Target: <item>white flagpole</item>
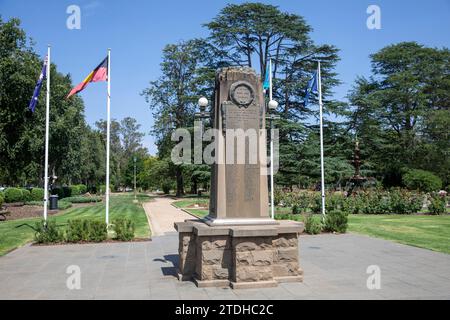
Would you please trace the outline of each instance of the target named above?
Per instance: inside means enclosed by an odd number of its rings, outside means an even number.
[[[111,68],[110,49],[108,49],[108,58],[107,81],[107,130],[106,153],[106,191],[105,189],[106,195],[106,224],[109,225],[109,202],[110,190],[109,186],[110,180],[110,174],[109,176],[110,170],[110,85],[111,79],[110,72]]]
[[[324,167],[324,158],[323,135],[323,110],[322,93],[321,70],[320,60],[319,62],[318,60],[318,85],[319,101],[320,123],[320,152],[321,174],[321,193],[322,207],[322,211],[323,219],[325,219],[326,212],[325,207],[325,190]]]
[[[50,72],[51,58],[50,56],[51,52],[51,48],[48,44],[47,63],[46,76],[47,80],[46,101],[46,113],[45,136],[45,154],[44,173],[45,171],[44,178],[44,219],[45,223],[47,222],[48,206],[48,164],[49,132],[49,119],[50,97]]]
[[[270,174],[271,194],[270,198],[271,202],[271,218],[274,219],[274,179],[273,174],[274,176],[274,172],[273,161],[274,163],[273,146],[274,142],[273,141],[273,134],[272,130],[273,125],[271,125],[270,140]],[[269,101],[272,101],[273,96],[272,87],[272,62],[270,58],[269,63],[269,82],[270,86],[269,91]],[[271,119],[271,124],[273,123],[273,119]]]

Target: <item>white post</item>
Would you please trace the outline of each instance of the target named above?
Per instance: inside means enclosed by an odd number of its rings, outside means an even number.
[[[271,194],[270,198],[271,204],[271,218],[273,219],[275,218],[274,199],[274,170],[273,161],[274,163],[273,146],[274,142],[273,141],[273,119],[271,119],[270,146],[270,176]],[[272,63],[270,58],[269,63],[269,82],[270,86],[269,91],[269,101],[272,101],[273,97],[272,84]]]
[[[324,158],[323,135],[323,110],[322,93],[321,70],[320,61],[318,61],[318,90],[319,96],[320,130],[320,152],[321,174],[321,189],[322,207],[322,211],[323,219],[325,219],[326,212],[325,207],[325,190],[324,167]]]
[[[110,96],[111,68],[110,49],[108,49],[108,58],[107,81],[107,135],[106,140],[107,138],[106,145],[106,191],[105,189],[106,195],[106,224],[109,225],[109,206],[110,186],[109,188],[110,180],[110,174],[109,176],[110,170]]]
[[[48,164],[49,132],[49,119],[50,97],[50,74],[51,56],[50,58],[51,48],[48,44],[47,63],[46,76],[47,80],[46,101],[46,105],[45,140],[45,147],[44,178],[44,221],[47,222],[48,206]]]

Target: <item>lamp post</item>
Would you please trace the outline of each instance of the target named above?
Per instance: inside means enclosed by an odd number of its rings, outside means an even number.
[[[210,117],[210,112],[206,111],[206,107],[208,106],[209,102],[207,98],[202,97],[198,100],[198,104],[200,112],[195,112],[195,118],[200,120],[199,129],[194,129],[194,164],[203,164],[202,149],[203,151],[203,119],[206,119]],[[197,189],[197,193],[199,196],[201,195]]]
[[[137,202],[136,187],[136,160],[137,160],[135,155],[133,159],[134,163],[134,202]]]
[[[270,111],[274,111],[278,108],[278,104],[279,105],[277,101],[272,99],[268,103],[268,109],[269,113],[267,118],[269,119],[270,123],[270,190],[271,194],[270,198],[271,204],[271,217],[273,220],[275,216],[274,201],[274,167],[273,169],[274,156],[273,152],[274,146],[273,147],[274,141],[273,133],[274,125],[273,120],[277,119],[281,118],[280,117],[272,113],[270,113]]]
[[[209,102],[207,98],[203,97],[202,97],[198,100],[198,104],[200,111],[201,112],[195,113],[195,117],[200,119],[201,121],[201,127],[202,125],[200,132],[204,133],[203,132],[203,119],[209,118],[210,116],[210,112],[206,112],[206,107],[207,107]]]

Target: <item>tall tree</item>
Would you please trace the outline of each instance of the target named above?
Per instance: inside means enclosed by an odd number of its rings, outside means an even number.
[[[192,127],[194,119],[194,114],[200,90],[198,84],[205,80],[201,77],[199,71],[203,54],[204,42],[200,40],[191,40],[165,46],[163,53],[163,61],[161,65],[162,76],[158,80],[150,82],[150,86],[143,91],[143,95],[149,104],[154,116],[155,122],[152,133],[156,136],[156,143],[158,147],[158,155],[160,159],[166,159],[170,160],[170,156],[174,143],[171,139],[172,132],[178,128]],[[175,165],[170,162],[174,169],[177,187],[176,192],[178,196],[184,194],[183,170],[181,165]]]
[[[43,169],[45,109],[45,87],[41,93],[36,110],[33,114],[27,108],[31,98],[36,81],[42,68],[42,59],[35,54],[31,45],[27,40],[25,32],[20,28],[20,21],[14,18],[4,23],[0,17],[0,168],[0,182],[10,185],[43,184]],[[51,64],[51,95],[49,169],[57,175],[60,182],[65,183],[80,179],[80,173],[78,169],[80,145],[80,138],[84,129],[84,108],[82,100],[78,98],[68,100],[64,98],[72,86],[70,77],[62,74],[57,71],[56,65]]]
[[[429,48],[414,42],[404,42],[386,47],[371,56],[373,76],[368,79],[359,78],[349,96],[354,112],[351,118],[351,124],[366,147],[366,153],[376,165],[378,172],[387,184],[401,184],[401,173],[409,168],[432,170],[448,184],[450,180],[449,174],[450,160],[448,156],[450,152],[449,131],[444,129],[450,125],[449,109],[450,105],[450,51],[446,48]]]
[[[265,77],[267,63],[272,58],[274,97],[279,103],[279,112],[281,119],[275,123],[280,130],[280,168],[276,183],[287,185],[297,184],[301,162],[307,154],[301,154],[301,146],[315,129],[310,127],[318,116],[317,104],[310,104],[307,108],[303,101],[304,89],[313,72],[317,69],[317,58],[322,61],[323,94],[326,112],[345,115],[345,104],[328,99],[332,93],[332,88],[339,83],[336,74],[333,70],[339,58],[337,49],[331,45],[316,45],[310,37],[312,29],[300,15],[283,12],[276,6],[259,3],[245,3],[243,4],[229,4],[210,22],[204,25],[210,30],[209,40],[214,49],[217,56],[234,65],[247,66],[259,69],[262,78]],[[317,160],[315,169],[319,170],[319,164]]]

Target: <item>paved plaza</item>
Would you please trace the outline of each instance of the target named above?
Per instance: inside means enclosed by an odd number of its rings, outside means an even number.
[[[389,241],[351,234],[338,235],[300,236],[301,265],[304,270],[304,283],[284,283],[275,288],[234,290],[227,288],[198,288],[191,282],[179,282],[175,277],[178,241],[176,233],[167,233],[163,236],[155,236],[152,241],[144,242],[49,246],[24,246],[0,258],[0,299],[218,299],[404,299],[450,299],[450,255],[398,244]],[[81,271],[81,290],[69,290],[65,284],[69,275],[65,272],[70,265],[79,266]],[[366,283],[369,276],[366,272],[369,265],[378,265],[381,271],[381,290],[368,290]]]

